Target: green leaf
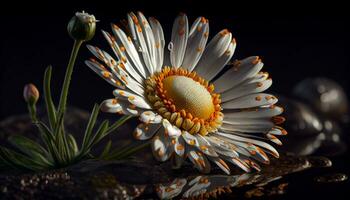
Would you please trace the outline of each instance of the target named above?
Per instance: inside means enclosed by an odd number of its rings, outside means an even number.
[[[3,147],[0,147],[0,159],[3,161],[7,164],[15,168],[22,169],[24,169],[34,171],[38,171],[50,168],[50,166],[44,163],[36,161],[24,155],[11,150]]]
[[[116,159],[123,159],[127,158],[132,155],[141,150],[151,145],[149,144],[152,142],[148,141],[142,144],[138,145],[137,145],[129,149],[128,151],[124,152],[117,157]]]
[[[107,121],[109,120],[104,120],[101,124],[96,132],[96,133],[92,138],[90,142],[88,143],[81,149],[79,157],[83,157],[87,155],[90,151],[92,146],[93,146],[101,139],[101,135],[107,130],[109,122]]]
[[[77,143],[73,135],[69,134],[68,135],[67,140],[70,147],[70,150],[72,150],[71,155],[76,155],[78,152],[79,151]]]
[[[115,130],[125,123],[127,120],[132,118],[134,116],[129,115],[126,115],[122,116],[122,117],[117,120],[119,121],[114,122],[113,125],[111,125],[105,133],[105,135],[107,135]]]
[[[91,140],[92,141],[88,143],[84,149],[82,149],[81,155],[84,155],[91,150],[89,149],[96,144],[116,129],[122,125],[129,119],[133,116],[122,116],[119,120],[115,122],[112,126],[108,127],[108,120],[104,120],[101,124],[98,130],[94,136]]]
[[[122,147],[117,149],[113,151],[103,158],[103,159],[108,160],[113,160],[124,159],[132,155],[140,150],[144,149],[144,148],[149,146],[150,145],[150,141],[145,141],[147,142],[144,142],[136,144],[127,144]]]
[[[66,139],[64,131],[64,115],[62,114],[60,115],[58,115],[58,119],[56,125],[54,129],[55,145],[61,158],[61,162],[64,164],[66,164],[70,159],[67,140]]]
[[[53,160],[57,163],[59,163],[62,159],[57,148],[55,144],[55,138],[53,134],[50,130],[43,122],[40,121],[36,124],[40,132],[41,132],[42,138],[44,142],[47,147],[50,154]]]
[[[91,143],[89,144],[89,148],[90,148],[94,145],[98,143],[102,138],[103,140],[103,137],[107,135],[105,133],[107,130],[109,125],[109,121],[108,120],[104,120],[99,127],[96,133],[92,139],[91,138]]]
[[[44,85],[44,95],[46,107],[48,115],[49,122],[51,130],[55,127],[56,123],[56,109],[52,99],[51,93],[51,89],[50,84],[51,86],[51,80],[52,66],[48,66],[45,71],[44,78],[43,87]]]
[[[85,131],[82,145],[82,149],[88,148],[87,147],[87,145],[92,142],[89,140],[91,140],[93,128],[96,122],[96,121],[99,111],[100,108],[98,104],[95,104],[92,112],[90,116],[89,121],[87,125],[87,127]]]
[[[47,165],[51,165],[52,164],[47,158],[47,157],[49,154],[41,145],[30,139],[20,135],[14,135],[10,137],[9,136],[9,140],[11,144],[12,144],[25,154],[26,154],[32,158],[33,159],[39,162],[43,162],[47,164]]]
[[[46,154],[48,153],[41,145],[30,139],[20,135],[13,135],[8,138],[9,142],[18,148],[24,153],[30,155],[34,152],[37,153],[42,154]]]
[[[110,140],[109,140],[106,145],[103,151],[100,156],[100,158],[102,158],[106,157],[109,153],[112,145],[112,141]]]

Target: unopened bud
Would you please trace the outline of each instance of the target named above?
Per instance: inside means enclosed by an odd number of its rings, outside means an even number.
[[[25,100],[28,104],[33,105],[38,101],[39,97],[39,92],[35,85],[31,83],[30,84],[26,84],[24,88],[23,95]]]
[[[67,28],[69,35],[75,40],[87,41],[92,39],[95,33],[97,20],[95,19],[94,15],[90,15],[87,13],[83,12],[76,12],[76,13],[69,22]]]

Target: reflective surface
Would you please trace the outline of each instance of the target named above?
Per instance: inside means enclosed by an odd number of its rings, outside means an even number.
[[[308,104],[312,107],[318,112],[327,116],[335,118],[340,119],[347,113],[349,108],[348,101],[346,94],[342,87],[334,81],[323,77],[313,78],[306,79],[302,81],[296,85],[293,91],[293,97],[302,101]]]
[[[211,197],[237,199],[249,198],[260,199],[298,199],[306,197],[313,199],[337,199],[348,196],[349,183],[348,178],[350,162],[347,147],[349,143],[348,124],[344,118],[347,114],[342,110],[347,104],[339,88],[331,82],[310,79],[300,83],[296,88],[293,97],[280,97],[280,103],[285,109],[284,115],[287,120],[284,125],[288,131],[288,136],[282,140],[284,145],[279,148],[281,155],[279,159],[272,159],[270,165],[261,164],[261,170],[246,174],[234,167],[231,175],[223,175],[220,170],[214,168],[211,174],[200,174],[187,162],[181,169],[175,170],[171,169],[170,163],[160,163],[155,161],[147,150],[135,155],[131,160],[115,161],[98,161],[90,160],[65,169],[40,173],[27,173],[19,174],[10,169],[0,169],[0,197],[6,199],[132,199],[136,198],[141,199],[181,199],[185,198],[206,199]],[[13,134],[23,134],[37,140],[36,131],[32,126],[27,115],[9,117],[0,123],[0,143],[4,144],[7,137]],[[72,107],[67,114],[67,129],[71,132],[77,132],[83,129],[89,116],[87,112]],[[135,124],[132,120],[128,125],[122,127],[116,135],[110,138],[115,148],[134,142],[130,134]],[[322,102],[318,100],[323,93],[335,94],[335,89],[341,99],[332,99]],[[304,98],[295,98],[296,93]],[[332,110],[324,110],[328,106]],[[320,92],[314,92],[318,87]],[[95,151],[100,152],[101,148]]]

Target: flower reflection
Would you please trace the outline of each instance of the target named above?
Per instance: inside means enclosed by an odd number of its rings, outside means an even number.
[[[156,187],[156,191],[159,198],[164,199],[169,199],[173,198],[177,196],[182,192],[183,188],[187,183],[187,180],[184,178],[177,179],[179,178],[175,179],[173,179],[175,180],[168,184],[159,185]]]
[[[231,187],[241,186],[246,184],[252,180],[252,178],[256,179],[260,175],[245,173],[247,174],[229,176],[225,175],[221,175],[199,176],[195,177],[188,180],[185,178],[178,178],[168,184],[163,184],[157,185],[156,190],[159,198],[164,199],[170,199],[178,196],[182,193],[182,198],[193,198],[206,199],[210,197],[215,197],[223,193],[231,193]]]

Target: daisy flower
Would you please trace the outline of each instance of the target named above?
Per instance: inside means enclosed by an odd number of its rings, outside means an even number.
[[[179,14],[174,21],[170,41],[166,48],[162,25],[154,18],[146,19],[142,12],[128,14],[124,24],[126,29],[112,24],[113,35],[103,30],[103,34],[114,52],[115,58],[97,47],[88,45],[88,49],[98,58],[85,61],[88,66],[116,88],[113,92],[115,98],[105,100],[102,104],[102,111],[127,115],[138,116],[140,121],[133,134],[136,139],[145,140],[151,139],[151,146],[154,157],[160,161],[172,160],[174,169],[179,167],[187,157],[199,171],[207,174],[211,168],[210,162],[217,164],[225,173],[230,174],[229,162],[248,172],[253,168],[259,170],[260,168],[256,161],[269,164],[268,154],[278,157],[278,152],[267,142],[282,144],[276,135],[285,135],[287,131],[276,125],[283,122],[284,118],[279,115],[283,112],[282,108],[274,105],[277,101],[276,97],[262,92],[271,86],[272,81],[266,72],[260,72],[263,66],[261,59],[257,55],[230,63],[236,47],[236,42],[231,33],[226,29],[219,32],[207,43],[209,36],[209,21],[203,17],[197,18],[190,27],[186,14]],[[225,65],[231,65],[226,71]]]

